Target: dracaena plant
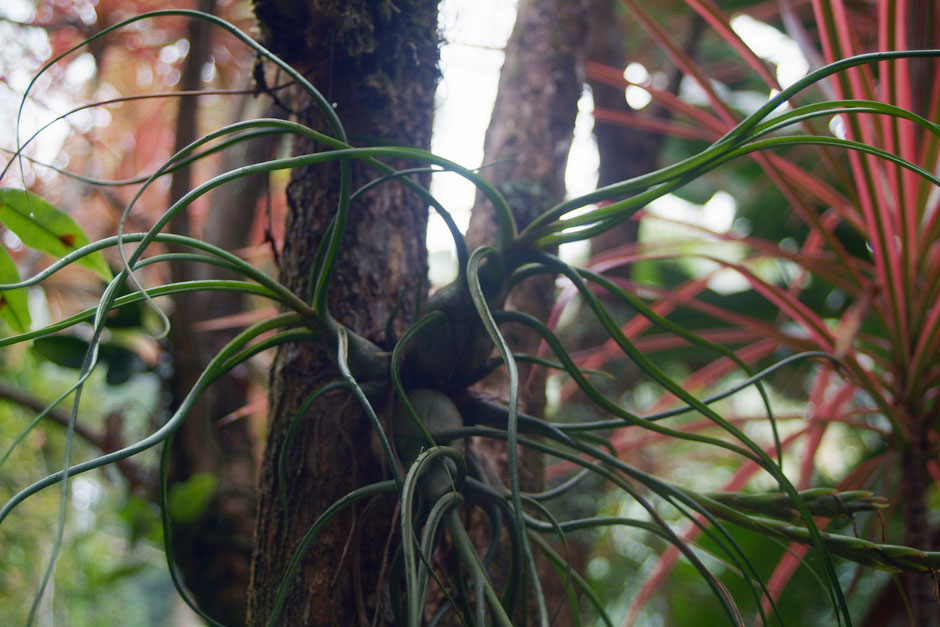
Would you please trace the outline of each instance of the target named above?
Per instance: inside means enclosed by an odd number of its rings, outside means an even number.
[[[766,623],[782,622],[764,577],[730,529],[740,526],[779,540],[803,543],[817,556],[823,591],[839,624],[852,622],[834,561],[845,558],[872,567],[927,571],[940,565],[940,554],[821,531],[817,518],[840,519],[884,507],[883,499],[863,491],[840,492],[830,488],[798,489],[782,470],[782,441],[768,448],[677,380],[669,377],[623,332],[610,313],[611,302],[634,308],[654,325],[737,365],[748,380],[726,394],[761,384],[772,368],[758,373],[734,352],[668,321],[617,282],[591,270],[571,266],[549,252],[558,243],[587,239],[628,219],[648,203],[733,160],[794,145],[822,144],[876,159],[933,187],[940,180],[905,156],[855,141],[824,136],[780,134],[802,119],[862,110],[884,116],[889,125],[902,118],[932,137],[940,128],[921,117],[885,103],[845,100],[793,109],[771,118],[781,105],[819,81],[883,62],[936,56],[932,51],[887,52],[844,59],[814,72],[720,135],[707,149],[667,168],[541,210],[540,216],[520,232],[503,195],[476,172],[422,150],[396,146],[351,147],[339,117],[326,99],[302,75],[227,22],[201,13],[174,9],[146,14],[119,23],[85,42],[146,18],[178,16],[207,21],[229,32],[305,90],[320,109],[327,125],[322,130],[279,119],[251,119],[215,130],[176,153],[141,185],[138,197],[157,179],[186,163],[260,133],[288,133],[315,140],[326,151],[258,163],[217,176],[193,188],[164,212],[147,233],[122,232],[90,244],[67,215],[29,192],[9,188],[0,194],[0,220],[26,244],[59,258],[38,275],[20,281],[13,263],[4,255],[1,316],[13,333],[0,340],[2,347],[40,339],[87,321],[93,329],[77,380],[64,396],[74,396],[62,469],[22,489],[0,508],[0,523],[10,524],[16,507],[41,490],[58,484],[62,498],[53,552],[33,603],[34,614],[58,557],[67,509],[69,478],[162,446],[160,505],[170,573],[182,597],[210,624],[218,624],[191,600],[173,568],[172,522],[167,505],[168,446],[198,396],[224,373],[262,351],[287,343],[314,343],[333,355],[338,377],[310,395],[293,423],[326,394],[340,389],[353,396],[371,420],[387,478],[349,492],[319,514],[292,556],[267,623],[276,625],[292,579],[305,556],[316,547],[319,532],[341,511],[378,493],[395,493],[401,506],[392,563],[404,584],[390,589],[396,624],[420,625],[433,610],[439,618],[450,611],[466,623],[510,625],[525,595],[536,619],[547,625],[558,600],[545,598],[535,556],[541,553],[560,571],[575,617],[586,602],[605,625],[613,622],[598,597],[573,566],[565,548],[565,534],[581,529],[627,526],[673,546],[701,576],[730,624],[746,624],[739,605],[745,603]],[[177,410],[156,431],[121,449],[75,464],[70,447],[83,389],[99,359],[102,336],[110,313],[160,295],[224,289],[271,300],[282,312],[247,327],[216,355]],[[408,185],[446,219],[455,243],[460,271],[455,281],[433,294],[391,348],[377,346],[331,316],[327,297],[350,210],[364,190],[350,190],[350,162],[356,160],[375,170],[375,185]],[[232,253],[195,239],[163,232],[172,217],[212,189],[252,173],[339,163],[340,200],[312,266],[309,294],[296,294]],[[608,396],[592,380],[598,372],[580,367],[546,323],[501,305],[524,278],[546,272],[569,280],[613,344],[653,382],[676,397],[682,407],[658,414],[637,415]],[[650,474],[615,454],[611,428],[687,442],[729,454],[768,476],[775,488],[766,493],[699,492]],[[444,207],[422,187],[382,161],[392,158],[452,172],[471,181],[493,205],[497,225],[495,242],[471,251]],[[24,291],[76,262],[90,267],[108,282],[96,307],[36,330],[29,330]],[[603,415],[596,421],[557,424],[519,412],[519,359],[564,373]],[[644,515],[558,519],[544,503],[578,487],[589,475],[602,480],[640,507]],[[142,267],[171,261],[222,265],[241,279],[193,281],[148,287],[134,278]],[[561,485],[542,493],[525,493],[520,486],[519,447],[527,447],[570,465],[572,473]],[[663,517],[664,506],[679,512],[707,538],[716,557],[739,573],[747,598],[734,598],[688,539],[684,539]],[[507,443],[507,486],[479,467],[478,457],[467,453],[471,436]],[[550,349],[550,357],[514,354],[500,327],[521,324],[539,334]],[[465,392],[490,371],[505,368],[510,384],[508,398],[498,403]],[[712,433],[669,427],[661,420],[677,411],[694,412],[714,428]],[[476,506],[492,524],[488,536],[471,540],[461,511]],[[503,537],[509,538],[508,577],[504,586],[492,583],[493,560]],[[810,354],[826,361],[843,361],[852,373],[863,368],[826,344]],[[110,247],[120,251],[122,267],[112,278],[99,254]],[[445,569],[431,558],[444,545],[457,556]],[[50,410],[39,414],[7,448],[11,451]],[[187,252],[150,252],[153,243],[172,244]],[[443,594],[427,595],[432,577]],[[442,599],[438,608],[425,607],[431,598]],[[125,209],[121,225],[133,209],[136,198]],[[768,405],[765,420],[775,424]]]
[[[721,232],[699,226],[678,244],[635,244],[601,253],[587,265],[629,291],[648,295],[646,305],[673,321],[694,320],[696,333],[733,347],[738,358],[754,368],[764,368],[786,353],[821,351],[834,358],[814,363],[805,385],[810,411],[798,411],[783,422],[789,435],[779,443],[799,466],[798,487],[808,487],[821,472],[816,464],[827,442],[866,437],[862,455],[835,480],[840,490],[878,487],[893,497],[887,537],[924,550],[936,544],[926,505],[937,477],[936,444],[940,319],[937,197],[932,183],[917,173],[937,171],[938,65],[934,62],[883,58],[830,75],[813,90],[794,95],[789,109],[765,123],[758,143],[781,148],[750,155],[759,179],[740,177],[751,184],[763,181],[761,194],[739,195],[740,213],[754,226],[749,234],[732,229]],[[813,1],[811,17],[781,2],[782,22],[810,60],[833,64],[860,53],[935,46],[936,36],[928,19],[920,29],[924,6],[883,1],[865,9],[867,19],[854,19],[845,3]],[[642,112],[598,111],[608,121],[640,126],[684,140],[722,142],[739,131],[730,91],[715,88],[710,67],[674,39],[640,3],[622,0],[627,19],[634,20],[705,97],[706,104],[695,104],[645,83],[654,101],[672,116],[667,122]],[[730,18],[709,0],[685,2],[735,56],[740,67],[722,72],[752,90],[755,83],[773,91],[781,88],[771,70],[732,28]],[[678,347],[677,342],[658,335],[654,319],[637,314],[621,330],[652,353]],[[914,623],[929,623],[935,605],[929,581],[907,577],[903,587]],[[686,389],[708,389],[740,366],[730,359],[696,366],[683,382]],[[629,616],[632,621],[672,569],[677,554],[668,551],[637,595]],[[667,285],[625,278],[619,267],[642,263],[673,270]],[[590,368],[611,368],[619,350],[609,341],[580,353],[579,365]],[[782,553],[772,576],[774,595],[779,595],[795,571],[802,548]],[[723,296],[709,288],[716,273],[736,273],[747,291]],[[716,267],[692,277],[677,268],[675,260],[690,253]],[[594,63],[588,69],[598,81],[628,87],[619,70]],[[642,442],[635,432],[613,436],[617,450],[626,455]],[[725,489],[743,485],[757,468],[747,463],[737,466]],[[641,219],[653,230],[671,222],[651,212]],[[876,517],[860,533],[885,538]],[[682,427],[693,433],[709,425],[691,420]],[[739,416],[729,407],[728,420],[747,420],[746,410]],[[797,123],[814,138],[793,134]],[[683,537],[692,539],[701,532],[689,527]],[[769,216],[769,207],[775,207],[786,219]],[[676,400],[663,396],[659,403],[666,408]]]

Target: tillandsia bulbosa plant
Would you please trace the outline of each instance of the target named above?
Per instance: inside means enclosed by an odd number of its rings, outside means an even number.
[[[15,524],[15,508],[43,489],[58,485],[62,495],[56,538],[28,618],[31,623],[54,572],[63,536],[71,478],[162,446],[160,507],[169,572],[183,599],[210,624],[220,624],[191,598],[175,567],[167,489],[171,443],[199,396],[225,373],[259,353],[277,347],[316,348],[329,357],[334,377],[308,394],[290,422],[271,464],[279,517],[303,505],[291,496],[298,435],[311,408],[341,394],[346,412],[363,411],[372,428],[372,447],[360,453],[381,459],[382,475],[337,497],[319,512],[283,563],[274,566],[280,585],[254,605],[250,623],[281,624],[298,577],[340,514],[379,502],[393,522],[375,589],[364,595],[378,618],[396,624],[550,624],[562,604],[578,624],[583,614],[610,626],[612,618],[572,562],[565,536],[581,529],[627,527],[673,545],[706,582],[729,624],[748,625],[742,606],[767,625],[784,623],[762,574],[730,529],[750,529],[775,541],[805,543],[837,624],[852,624],[836,563],[846,559],[874,568],[930,573],[940,566],[940,554],[825,532],[816,522],[884,508],[884,499],[871,493],[818,487],[798,490],[782,470],[782,447],[766,395],[766,419],[776,440],[768,449],[711,407],[713,402],[753,386],[763,394],[763,379],[796,359],[840,360],[832,351],[801,352],[756,373],[730,349],[708,341],[659,315],[634,294],[599,273],[569,265],[551,252],[560,243],[586,240],[622,223],[651,202],[738,158],[791,145],[822,144],[883,160],[935,187],[940,181],[930,170],[882,148],[843,138],[791,133],[792,126],[807,119],[857,111],[910,121],[925,133],[940,137],[938,125],[905,109],[872,101],[849,100],[779,109],[815,83],[847,71],[904,59],[940,57],[937,51],[880,52],[835,61],[788,87],[700,152],[673,165],[551,206],[527,208],[536,218],[520,229],[505,195],[480,174],[423,150],[399,145],[353,145],[332,102],[292,66],[225,21],[202,12],[167,9],[118,22],[47,63],[43,71],[82,46],[145,19],[183,17],[226,30],[292,81],[315,104],[322,128],[275,118],[250,119],[217,129],[186,145],[143,181],[114,235],[91,243],[71,218],[36,195],[9,185],[0,192],[0,221],[29,247],[58,257],[46,270],[22,281],[8,253],[0,257],[1,318],[10,332],[0,346],[35,342],[84,323],[90,330],[76,383],[5,448],[4,459],[60,401],[72,397],[62,469],[20,490],[0,508],[0,524]],[[110,319],[126,308],[165,295],[216,290],[248,294],[275,304],[280,312],[246,327],[216,354],[175,412],[151,434],[122,448],[78,463],[72,458],[72,440],[86,382],[105,355],[102,343]],[[453,282],[432,294],[400,295],[415,300],[412,319],[402,320],[392,311],[382,340],[365,338],[329,300],[347,229],[364,194],[382,186],[406,186],[443,217],[455,242],[459,271]],[[209,191],[253,174],[298,168],[332,168],[339,199],[311,257],[305,290],[297,293],[232,253],[198,239],[164,232],[172,219]],[[602,393],[596,382],[604,373],[580,368],[545,321],[502,306],[523,281],[542,274],[569,280],[611,341],[654,383],[675,396],[682,406],[656,414],[639,415]],[[617,455],[607,436],[615,428],[643,431],[730,453],[756,465],[777,487],[768,493],[702,493],[648,474]],[[138,197],[163,175],[261,134],[289,134],[316,145],[319,151],[260,162],[226,172],[188,190],[146,232],[128,233],[122,228]],[[611,300],[634,310],[662,330],[736,363],[746,377],[739,385],[703,400],[666,374],[626,336],[605,305]],[[520,361],[563,372],[605,416],[597,421],[556,423],[520,411]],[[73,264],[83,264],[107,282],[96,307],[31,331],[25,291]],[[411,176],[433,168],[468,179],[492,205],[496,226],[493,241],[471,250],[445,207]],[[593,479],[601,480],[643,509],[644,516],[557,518],[547,503]],[[240,279],[180,281],[151,288],[136,278],[142,268],[171,262],[217,265],[239,275]],[[561,484],[540,492],[526,491],[520,483],[522,449],[569,463],[573,471]],[[747,596],[736,599],[713,572],[718,567],[663,519],[667,507],[699,528],[718,564],[737,572]],[[515,353],[503,335],[510,324],[535,332],[551,350],[547,357]],[[494,400],[472,392],[474,384],[499,369],[509,381],[507,398]],[[505,443],[506,475],[496,472],[475,449],[481,439]],[[666,417],[694,413],[713,425],[716,433],[692,432],[667,426]],[[352,163],[370,168],[374,178],[354,190]],[[122,264],[113,275],[101,254],[116,249]],[[562,582],[560,598],[544,593],[549,576]],[[315,450],[301,456],[318,468]],[[154,253],[157,244],[175,247]],[[16,162],[28,139],[17,146]]]
[[[784,351],[821,350],[839,357],[806,369],[799,412],[777,411],[785,446],[800,469],[793,481],[802,488],[824,476],[840,489],[871,489],[896,496],[880,517],[858,522],[858,534],[893,539],[911,547],[932,548],[936,541],[929,514],[936,485],[934,435],[936,424],[937,302],[936,293],[936,198],[918,181],[885,160],[805,144],[754,156],[750,164],[686,192],[706,198],[717,188],[731,190],[738,204],[736,228],[696,227],[677,243],[624,246],[604,252],[586,265],[599,272],[613,272],[623,264],[647,264],[644,271],[617,280],[626,289],[652,294],[647,303],[675,320],[694,325],[696,332],[727,343],[753,368],[763,368]],[[679,154],[695,152],[699,141],[715,141],[734,127],[736,96],[756,90],[780,90],[786,72],[775,74],[752,49],[740,16],[732,17],[710,3],[689,0],[684,15],[704,26],[696,51],[664,27],[663,16],[638,3],[623,0],[625,19],[639,27],[688,81],[700,86],[705,98],[695,103],[662,89],[649,89],[654,106],[672,115],[666,122],[643,111],[599,111],[597,117],[666,134]],[[859,68],[832,75],[821,84],[822,91],[802,93],[790,104],[829,108],[818,96],[854,100],[854,113],[803,121],[807,129],[831,123],[831,134],[902,155],[930,172],[936,169],[935,136],[902,119],[866,114],[887,107],[913,111],[933,121],[937,120],[936,62],[908,61]],[[871,50],[937,47],[938,32],[925,5],[877,2],[863,8],[840,2],[814,2],[798,9],[783,1],[779,16],[761,18],[786,31],[813,67]],[[908,615],[914,624],[933,624],[937,619],[931,581],[906,574],[893,581],[886,576],[862,593],[860,569],[851,584],[864,625]],[[698,361],[683,382],[689,389],[707,389],[735,364]],[[669,573],[676,554],[668,550],[636,596],[630,612],[635,615]],[[792,581],[797,559],[783,550],[773,558],[775,595]],[[582,353],[581,367],[611,369],[616,351],[600,346]],[[616,69],[595,63],[588,71],[598,80],[623,88],[629,84]],[[692,241],[699,241],[694,256],[717,264],[692,275],[675,260],[688,258]],[[853,442],[857,454],[846,456],[843,469],[833,470],[832,443]],[[724,487],[734,490],[755,468],[748,464],[736,464]],[[636,315],[621,328],[637,340],[650,325]],[[613,443],[623,457],[641,440],[626,433]],[[644,228],[668,228],[674,222],[651,213],[645,219]],[[735,275],[745,289],[719,290],[721,276]],[[744,407],[726,413],[729,420],[744,420],[750,412]],[[670,278],[655,286],[638,277],[661,274]],[[708,77],[718,74],[727,91],[709,84]],[[674,349],[675,342],[665,342],[649,352]],[[734,63],[724,64],[728,50],[735,50]],[[657,61],[648,55],[642,61],[658,69]],[[911,605],[897,603],[899,589]]]

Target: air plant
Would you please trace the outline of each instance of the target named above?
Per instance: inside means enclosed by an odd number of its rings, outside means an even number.
[[[434,577],[446,598],[436,612],[456,612],[465,622],[511,624],[526,585],[534,591],[534,611],[542,625],[552,620],[535,559],[539,551],[557,566],[566,585],[574,616],[580,615],[579,595],[607,625],[612,619],[562,549],[566,534],[578,529],[627,526],[652,534],[673,547],[700,573],[730,623],[745,625],[739,605],[698,552],[661,514],[663,504],[675,509],[716,546],[716,555],[739,572],[764,623],[782,622],[762,575],[730,530],[734,525],[807,546],[818,556],[824,590],[839,624],[852,622],[833,560],[840,556],[872,567],[927,572],[940,566],[940,554],[823,532],[816,517],[845,519],[855,512],[883,509],[883,501],[866,491],[799,490],[781,469],[782,441],[768,449],[680,382],[669,377],[621,329],[596,291],[639,312],[647,321],[734,364],[749,377],[736,391],[761,384],[776,366],[757,373],[737,354],[663,318],[628,289],[594,271],[571,266],[548,252],[558,243],[587,239],[628,219],[652,201],[741,156],[769,154],[787,146],[820,144],[884,161],[895,176],[938,186],[940,179],[905,156],[850,139],[780,133],[805,118],[864,112],[884,117],[889,128],[903,120],[934,136],[940,127],[892,104],[853,100],[798,107],[772,117],[782,105],[821,80],[905,59],[937,57],[937,51],[882,52],[839,60],[808,75],[736,125],[729,125],[710,147],[674,165],[544,209],[536,220],[519,232],[503,195],[475,172],[422,150],[396,146],[350,147],[342,122],[327,100],[303,76],[229,23],[202,13],[172,9],[140,15],[110,27],[82,44],[143,19],[175,15],[204,20],[228,31],[304,89],[327,120],[324,130],[278,119],[251,119],[212,131],[175,154],[141,185],[138,196],[160,177],[185,163],[260,133],[288,133],[312,139],[327,150],[250,165],[201,183],[172,205],[146,233],[123,233],[87,244],[74,223],[33,193],[9,189],[0,194],[0,221],[29,245],[59,258],[44,271],[21,282],[12,263],[4,257],[1,317],[17,334],[0,339],[0,347],[32,341],[88,321],[93,329],[78,379],[65,396],[74,395],[63,469],[22,489],[0,509],[0,524],[27,498],[55,484],[63,491],[55,546],[33,606],[33,614],[50,579],[60,547],[67,508],[69,478],[162,446],[161,508],[169,571],[182,597],[210,624],[218,624],[191,600],[173,568],[172,527],[166,497],[169,443],[197,397],[222,374],[260,352],[285,343],[312,343],[333,355],[337,377],[310,395],[294,422],[326,393],[341,390],[351,395],[371,419],[388,478],[356,489],[332,504],[308,530],[288,566],[268,622],[276,624],[298,564],[316,545],[318,534],[340,511],[382,492],[397,494],[401,511],[394,563],[404,584],[392,590],[392,607],[399,624],[420,625],[425,617],[429,580]],[[165,294],[229,289],[276,303],[282,312],[247,327],[217,354],[175,413],[152,434],[121,449],[75,464],[70,449],[83,387],[96,364],[109,312]],[[456,245],[460,271],[454,282],[435,293],[390,350],[373,344],[332,316],[326,299],[350,208],[362,192],[350,189],[349,161],[358,160],[376,171],[375,185],[403,184],[422,195],[446,220]],[[340,202],[313,264],[309,294],[296,294],[235,255],[198,240],[163,232],[172,217],[211,189],[250,174],[339,162]],[[507,296],[525,277],[541,273],[558,274],[569,280],[620,353],[714,429],[714,433],[669,427],[661,420],[677,410],[639,416],[601,392],[545,322],[501,307]],[[776,488],[768,494],[700,493],[650,474],[616,455],[608,433],[613,429],[685,441],[728,453],[771,479]],[[443,206],[422,187],[382,161],[392,158],[452,172],[471,181],[493,204],[498,229],[495,242],[471,251]],[[569,376],[603,416],[597,421],[557,424],[519,412],[517,360],[530,359]],[[75,262],[93,266],[108,282],[96,307],[36,330],[28,330],[23,291]],[[642,517],[598,517],[559,521],[542,503],[578,486],[589,475],[602,479],[646,511]],[[240,280],[205,280],[145,287],[134,278],[138,268],[170,261],[217,264],[242,276]],[[579,469],[560,486],[537,495],[520,488],[519,448],[530,448]],[[467,450],[470,436],[507,442],[508,486],[481,470]],[[506,323],[526,326],[544,338],[552,358],[514,355],[501,330]],[[466,390],[493,368],[505,368],[511,385],[504,404],[476,398]],[[838,350],[834,341],[799,356],[841,361],[874,391],[880,375]],[[459,512],[472,502],[492,522],[492,533],[476,547]],[[509,582],[498,588],[491,579],[491,562],[504,536],[509,538]],[[117,247],[124,263],[113,279],[100,265],[99,252]],[[446,574],[430,558],[443,545],[453,546],[457,565]],[[148,254],[152,243],[171,243],[191,251]],[[912,351],[909,362],[918,365],[938,338],[928,333],[923,352]],[[27,426],[11,448],[44,418],[45,411]],[[825,325],[813,331],[821,338],[832,337]],[[31,240],[30,231],[53,236]],[[75,49],[50,60],[44,70]],[[121,225],[135,205],[127,205]],[[137,244],[128,255],[122,245]]]
[[[750,155],[763,177],[777,189],[790,218],[786,222],[767,214],[769,192],[739,199],[756,232],[750,234],[693,227],[701,237],[693,254],[712,263],[717,272],[736,273],[748,288],[750,308],[742,308],[740,294],[723,297],[708,289],[713,272],[664,286],[611,276],[611,280],[630,292],[648,295],[646,305],[667,318],[688,320],[687,312],[698,314],[697,334],[731,345],[740,360],[757,369],[788,354],[820,350],[833,358],[815,361],[808,383],[808,410],[787,423],[797,430],[782,444],[801,469],[796,485],[805,489],[814,479],[817,455],[836,424],[879,441],[857,467],[848,469],[837,485],[841,489],[878,489],[889,495],[902,520],[898,541],[923,550],[935,546],[925,504],[928,491],[938,478],[935,444],[940,340],[940,319],[937,194],[928,175],[937,171],[939,100],[936,62],[872,52],[934,46],[929,22],[915,5],[882,1],[866,17],[872,31],[860,29],[843,2],[812,2],[815,32],[808,31],[790,3],[781,3],[783,23],[813,61],[853,66],[824,78],[813,91],[790,91],[789,108],[751,128],[749,142],[781,148]],[[684,138],[721,143],[740,132],[740,115],[712,83],[708,67],[681,48],[638,2],[622,0],[628,19],[635,19],[674,63],[706,95],[707,105],[695,105],[645,84],[656,103],[673,114],[671,121],[655,120],[639,112],[601,111],[603,118]],[[774,93],[782,89],[773,73],[731,28],[731,19],[709,0],[687,0],[687,4],[733,49],[741,66]],[[688,239],[676,246],[635,244],[602,253],[587,265],[601,274],[636,262],[662,265],[689,253]],[[676,341],[652,336],[656,321],[638,312],[621,328],[631,339],[656,351],[677,346]],[[694,370],[683,383],[687,389],[710,388],[740,366],[727,358]],[[909,578],[904,582],[915,622],[927,622],[933,599],[929,580]],[[637,597],[631,612],[633,618],[669,572],[677,554],[670,549]],[[580,366],[605,369],[619,357],[619,348],[610,342],[581,353]],[[772,577],[774,595],[779,595],[803,551],[792,545]],[[627,87],[620,71],[594,63],[588,69],[595,79]],[[623,431],[611,438],[623,454],[637,442],[637,432]],[[741,486],[757,468],[743,464],[725,487]],[[717,250],[730,243],[743,253],[730,259]],[[862,52],[877,62],[855,66],[852,55]],[[787,232],[761,227],[762,220],[788,225]],[[664,221],[650,211],[642,219],[651,226]],[[706,426],[692,421],[682,428],[692,431]],[[664,395],[659,401],[663,409],[676,401]],[[701,530],[690,528],[684,538],[694,538]],[[767,272],[785,266],[791,272]],[[806,134],[794,134],[798,123]]]

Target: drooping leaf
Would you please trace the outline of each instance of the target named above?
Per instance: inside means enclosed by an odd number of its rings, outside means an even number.
[[[31,321],[28,306],[27,292],[25,288],[19,288],[0,292],[0,319],[7,323],[15,333],[23,333],[29,331]],[[6,284],[19,282],[20,278],[14,262],[12,258],[3,246],[0,246],[0,284]]]
[[[69,215],[57,209],[38,195],[21,189],[3,188],[0,192],[0,221],[29,247],[46,252],[57,257],[62,257],[89,243],[88,238]],[[81,258],[78,262],[94,271],[106,281],[110,281],[112,274],[106,262],[99,251]]]

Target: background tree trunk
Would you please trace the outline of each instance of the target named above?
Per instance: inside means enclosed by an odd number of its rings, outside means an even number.
[[[497,98],[485,141],[484,164],[505,160],[484,170],[484,176],[500,189],[509,202],[519,229],[524,228],[542,212],[563,199],[565,194],[565,172],[583,80],[584,45],[586,40],[588,12],[584,0],[522,0],[519,4],[516,22],[506,48],[506,56],[500,77]],[[554,297],[554,279],[548,275],[529,279],[514,291],[508,306],[525,311],[543,320],[547,319]],[[495,241],[495,224],[490,203],[478,193],[467,235],[470,249]],[[544,409],[544,370],[540,369],[531,377],[529,364],[520,364],[520,379],[525,385],[521,395],[524,411],[540,416]],[[515,350],[534,353],[539,343],[534,334],[507,337]],[[490,376],[486,384],[489,389],[505,397],[508,384]],[[541,472],[534,469],[527,481],[535,490],[541,482]]]
[[[245,595],[248,583],[255,510],[254,486],[256,471],[248,421],[223,419],[246,404],[248,383],[246,366],[241,366],[220,379],[202,395],[174,438],[170,468],[171,484],[187,480],[196,473],[213,473],[217,485],[205,511],[193,520],[176,522],[173,543],[174,560],[198,604],[208,615],[228,625],[245,623]],[[208,333],[197,331],[198,322],[244,311],[240,293],[186,294],[173,298],[172,324],[169,339],[173,372],[166,384],[172,409],[182,401],[211,359],[232,336],[228,331]],[[263,181],[244,179],[211,193],[208,225],[225,224],[225,228],[208,228],[203,239],[231,251],[247,245]],[[191,91],[201,88],[201,72],[210,55],[212,30],[207,22],[192,19],[188,27],[189,50],[181,75],[180,90]],[[181,98],[178,110],[175,151],[181,149],[198,137],[199,98]],[[265,138],[226,152],[221,165],[222,171],[264,158],[272,149],[272,141]],[[170,268],[174,282],[220,276],[218,268],[174,262]],[[173,203],[192,188],[190,167],[173,172],[169,197]],[[171,225],[172,231],[187,235],[194,234],[187,211],[179,213]],[[216,0],[200,0],[197,7],[205,13],[215,13]]]
[[[504,162],[488,167],[483,173],[506,197],[519,229],[523,229],[542,212],[564,199],[566,166],[584,78],[584,55],[587,35],[588,3],[583,0],[520,0],[515,25],[508,41],[492,117],[485,138],[484,163]],[[515,289],[506,304],[507,308],[524,311],[543,321],[548,319],[554,299],[554,276],[542,275],[528,279]],[[521,410],[533,415],[544,416],[546,369],[519,362]],[[478,192],[467,235],[469,249],[493,243],[496,237],[492,205]],[[549,563],[539,564],[550,613],[561,607],[561,613],[555,616],[556,624],[571,624],[562,583]],[[520,447],[520,485],[525,490],[535,492],[544,489],[544,455]],[[507,458],[505,443],[477,437],[473,446],[479,455],[488,457],[505,482]],[[532,331],[522,331],[514,325],[501,328],[514,351],[536,354],[540,339]],[[486,394],[508,399],[509,382],[503,370],[498,370],[474,387]],[[530,608],[528,614],[531,623],[538,614]]]
[[[177,433],[170,469],[175,480],[182,481],[201,471],[214,473],[218,485],[206,510],[197,520],[180,525],[173,537],[176,563],[200,606],[211,616],[228,625],[244,624],[257,499],[255,493],[257,470],[252,424],[243,411],[248,401],[251,373],[248,365],[241,365],[223,376],[203,393],[190,416]],[[245,312],[244,296],[235,292],[197,293],[174,298],[175,330],[172,336],[172,360],[176,366],[170,389],[171,398],[178,403],[192,387],[198,374],[235,334],[236,329],[201,330],[199,323]],[[259,202],[266,187],[266,175],[257,175],[232,182],[213,191],[210,197],[211,208],[203,226],[202,239],[225,250],[236,251],[248,245]],[[223,153],[221,172],[273,157],[280,137],[263,136],[239,144]],[[235,279],[234,275],[213,265],[194,268],[196,279]],[[263,103],[254,96],[244,96],[250,99],[238,111],[251,115],[263,115]],[[256,109],[256,113],[249,114],[243,109]]]
[[[606,186],[656,170],[665,135],[595,118],[594,133],[599,155],[598,187]],[[626,23],[618,13],[615,0],[590,0],[591,27],[588,51],[588,60],[623,69],[631,60],[627,58],[623,42],[631,36],[630,28],[637,29],[636,25]],[[638,233],[638,222],[628,220],[591,240],[592,255],[636,241]],[[622,110],[628,107],[623,89],[614,87],[600,81],[590,80],[595,110]],[[705,24],[698,16],[690,18],[690,30],[684,46],[686,52],[694,53]],[[670,112],[652,102],[645,112],[654,119],[669,120]],[[677,68],[672,68],[667,91],[677,95],[682,74]],[[619,274],[626,276],[628,271],[625,267]]]
[[[438,54],[437,0],[402,0],[395,2],[281,2],[268,0],[254,3],[266,45],[306,73],[335,106],[354,144],[357,137],[368,143],[391,142],[424,148],[429,146]],[[260,480],[258,517],[249,598],[249,624],[266,622],[286,565],[312,521],[332,503],[358,486],[383,478],[383,466],[370,450],[371,427],[354,400],[343,394],[323,399],[304,417],[292,443],[286,450],[287,484],[278,485],[277,460],[282,451],[287,426],[305,397],[322,384],[337,377],[329,356],[306,345],[287,346],[278,352],[271,380],[269,429]],[[329,301],[333,316],[375,343],[384,343],[384,327],[400,295],[404,295],[400,321],[414,318],[414,294],[426,290],[426,203],[393,182],[373,190],[351,208],[344,243],[332,278]],[[387,577],[381,578],[387,538],[393,531],[391,510],[372,504],[343,515],[325,528],[293,583],[280,623],[287,625],[338,625],[367,624],[387,606]],[[309,264],[338,203],[338,165],[294,171],[288,191],[289,206],[280,280],[300,295],[307,295]],[[301,94],[289,101],[306,124],[324,129],[323,121]],[[377,175],[354,163],[353,190]],[[306,141],[295,141],[294,153],[309,153],[317,148]],[[279,501],[282,487],[289,503],[285,514]]]

